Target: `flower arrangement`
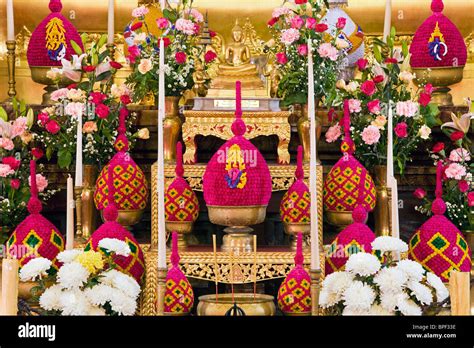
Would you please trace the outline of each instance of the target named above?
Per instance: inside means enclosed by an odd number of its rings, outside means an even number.
[[[29,167],[30,160],[34,158],[38,159],[43,156],[43,151],[34,146],[37,135],[31,130],[34,120],[34,114],[32,109],[27,109],[25,103],[13,99],[12,105],[13,107],[14,119],[9,121],[5,110],[0,106],[0,211],[1,217],[0,243],[3,243],[8,237],[7,232],[15,227],[25,218],[27,202],[30,196]],[[37,183],[41,200],[47,200],[59,190],[48,190],[48,180],[41,174],[42,166],[40,166],[37,176]]]
[[[115,141],[120,114],[130,115],[127,106],[131,101],[131,93],[127,86],[112,84],[112,77],[118,69],[123,68],[120,64],[111,60],[108,51],[105,46],[106,36],[101,36],[99,40],[90,42],[88,36],[83,35],[83,45],[89,49],[84,53],[79,46],[74,45],[77,55],[72,56],[72,62],[62,60],[63,68],[56,71],[56,73],[66,75],[75,81],[80,81],[83,72],[87,78],[83,81],[55,91],[51,94],[51,99],[56,102],[53,106],[45,108],[37,115],[38,140],[44,145],[46,156],[50,161],[55,153],[57,157],[57,163],[60,168],[69,168],[73,161],[73,155],[76,151],[76,143],[78,118],[82,117],[82,123],[84,159],[84,164],[104,164],[112,157],[114,150],[113,145]],[[132,148],[137,137],[145,139],[149,136],[147,130],[143,129],[134,134],[128,132],[127,137]],[[129,127],[134,121],[134,116],[126,118]]]
[[[394,134],[393,139],[394,162],[400,173],[404,172],[407,162],[411,161],[411,155],[421,142],[430,139],[431,128],[440,124],[437,118],[438,110],[437,105],[430,103],[433,87],[428,84],[415,89],[410,85],[415,76],[410,72],[408,48],[404,41],[402,49],[394,48],[395,31],[393,28],[386,44],[379,40],[374,40],[373,51],[375,56],[370,63],[368,59],[358,59],[357,64],[360,77],[346,83],[343,79],[336,82],[338,95],[333,105],[338,105],[345,99],[349,100],[349,106],[351,114],[351,130],[354,141],[358,144],[356,151],[356,157],[368,168],[378,165],[386,165],[387,139],[388,99],[392,109]],[[332,111],[330,120],[334,123],[328,130],[325,136],[327,142],[331,143],[339,139],[342,133],[341,124],[332,119]]]
[[[159,57],[160,40],[163,40],[165,49],[165,83],[167,96],[181,96],[183,92],[193,87],[193,74],[197,65],[200,64],[203,70],[207,70],[217,57],[212,51],[205,53],[204,47],[198,46],[199,35],[204,18],[200,12],[192,8],[193,1],[188,0],[174,1],[171,6],[163,10],[162,16],[156,20],[156,27],[151,28],[144,19],[150,10],[145,6],[141,6],[133,10],[132,15],[135,19],[127,26],[124,34],[128,48],[128,54],[127,59],[133,71],[126,80],[127,85],[133,90],[134,101],[138,102],[150,96],[158,95]],[[152,33],[159,32],[159,36]],[[200,62],[202,54],[204,59]]]
[[[20,281],[37,281],[38,285],[32,288],[32,293],[43,311],[42,315],[134,315],[137,308],[137,300],[141,290],[139,285],[133,277],[116,270],[116,266],[112,257],[127,257],[131,252],[129,246],[124,242],[117,239],[105,238],[99,242],[99,246],[104,253],[93,251],[86,251],[78,249],[67,250],[58,254],[58,260],[63,264],[56,273],[52,272],[51,261],[43,258],[35,258],[28,262],[20,271]]]
[[[345,25],[346,19],[341,17],[334,28],[330,27],[325,23],[321,22],[322,12],[326,7],[325,2],[318,0],[303,0],[299,1],[284,1],[282,6],[274,9],[268,25],[273,36],[275,43],[271,48],[276,60],[278,72],[281,77],[278,87],[278,96],[282,98],[284,105],[307,104],[307,88],[308,40],[311,40],[313,51],[313,63],[319,68],[314,70],[315,97],[319,99],[325,99],[328,106],[334,97],[336,80],[339,72],[342,67],[343,59],[346,55],[345,50],[349,48],[349,42],[339,36]]]
[[[474,165],[472,161],[472,155],[471,151],[472,145],[470,139],[466,136],[469,130],[472,113],[467,113],[458,118],[456,115],[452,114],[453,122],[444,123],[441,130],[450,138],[451,142],[447,144],[440,142],[436,143],[429,152],[436,165],[438,161],[442,161],[444,167],[443,182],[443,199],[446,204],[446,213],[449,219],[462,231],[474,231],[474,208],[473,171]],[[422,188],[417,188],[414,192],[414,196],[423,202],[414,208],[424,215],[432,216],[431,205],[434,202],[427,197],[427,192]],[[468,127],[462,127],[463,121]],[[469,120],[467,123],[462,120]]]
[[[372,248],[376,251],[376,255],[363,252],[352,254],[347,261],[345,271],[334,272],[324,279],[320,296],[320,305],[327,309],[328,313],[334,315],[420,315],[428,313],[432,309],[438,310],[442,307],[441,303],[448,298],[449,292],[439,277],[430,272],[426,272],[419,263],[409,260],[393,261],[392,252],[399,253],[408,251],[408,245],[404,242],[397,238],[383,236],[375,239],[372,243]]]

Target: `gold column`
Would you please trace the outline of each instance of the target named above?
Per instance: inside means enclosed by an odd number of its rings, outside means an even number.
[[[166,281],[167,269],[165,268],[158,268],[157,287],[157,315],[159,316],[163,316],[164,314],[164,300],[166,288],[165,279]]]
[[[316,269],[318,270],[311,269],[310,271],[311,283],[311,300],[312,308],[311,313],[314,317],[320,315],[319,300],[319,296],[321,285],[321,279],[322,273],[321,269]]]
[[[391,198],[389,195],[389,191],[387,187],[386,177],[387,171],[387,166],[379,165],[375,167],[375,173],[376,195],[376,206],[374,211],[375,225],[375,234],[378,236],[391,236],[389,214],[390,216],[390,206]]]
[[[82,244],[86,242],[83,236],[82,229],[82,195],[83,187],[81,186],[75,186],[74,189],[75,198],[76,206],[76,231],[75,242],[78,244]]]
[[[9,99],[8,97],[7,101],[10,100],[15,97],[17,93],[16,92],[15,86],[16,82],[15,78],[15,74],[16,52],[15,54],[16,46],[16,41],[14,40],[8,40],[7,42],[6,40],[7,54],[8,76],[9,76],[8,83],[8,93]]]

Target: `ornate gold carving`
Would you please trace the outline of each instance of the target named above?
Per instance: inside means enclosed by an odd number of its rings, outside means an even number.
[[[182,127],[183,139],[186,146],[186,151],[183,157],[184,163],[193,164],[196,160],[196,148],[195,139],[196,135],[201,135],[205,136],[212,135],[226,140],[232,137],[231,125],[235,117],[233,112],[217,111],[185,111],[184,113],[186,120]],[[277,135],[279,140],[278,147],[278,160],[280,164],[287,164],[291,161],[288,149],[291,133],[291,127],[287,120],[291,112],[285,111],[279,112],[258,112],[254,113],[248,112],[244,112],[242,117],[247,125],[247,132],[245,136],[248,140],[263,135],[267,136],[272,135]]]

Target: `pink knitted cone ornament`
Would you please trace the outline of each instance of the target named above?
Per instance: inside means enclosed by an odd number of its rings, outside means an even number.
[[[471,251],[468,244],[459,230],[448,218],[443,215],[446,210],[446,205],[442,198],[442,186],[443,164],[439,160],[437,170],[436,198],[432,204],[432,211],[434,215],[427,220],[414,234],[409,241],[409,258],[422,264],[425,269],[434,273],[440,277],[443,281],[447,282],[451,271],[469,272],[471,269]]]
[[[176,156],[176,167],[175,169],[176,177],[166,190],[165,195],[165,221],[196,221],[199,214],[199,203],[196,195],[183,176],[184,174],[183,161],[182,146],[181,142],[178,142],[176,148],[177,155]]]
[[[115,202],[119,210],[142,210],[146,207],[148,196],[148,192],[147,181],[143,172],[135,162],[127,151],[129,146],[126,134],[126,127],[125,122],[128,112],[125,107],[120,111],[118,133],[114,146],[117,152],[107,165],[103,168],[96,182],[96,188],[94,196],[94,201],[98,210],[104,209],[108,204],[108,192],[109,188],[108,181],[108,170],[110,163],[114,163],[113,168],[115,179],[113,183],[115,191]]]
[[[465,42],[462,35],[454,24],[442,13],[444,6],[442,0],[433,0],[431,4],[432,15],[427,18],[420,26],[415,33],[413,39],[410,49],[411,56],[410,63],[412,67],[417,68],[451,67],[455,66],[464,67],[467,59],[467,50]]]
[[[85,250],[91,250],[105,252],[105,251],[99,248],[99,241],[105,238],[113,238],[126,242],[130,248],[131,252],[129,256],[114,255],[114,261],[117,265],[117,269],[135,278],[140,283],[142,282],[144,274],[145,265],[143,252],[139,244],[132,234],[116,221],[118,214],[117,208],[113,200],[114,192],[114,181],[115,181],[113,168],[114,168],[115,163],[111,160],[107,177],[109,188],[110,186],[109,201],[113,203],[107,205],[104,209],[104,214],[105,223],[100,226],[91,236],[87,242]]]
[[[27,207],[29,214],[16,228],[6,243],[7,249],[7,255],[18,259],[20,263],[20,267],[24,265],[30,260],[36,257],[43,257],[52,261],[55,268],[58,269],[58,264],[56,258],[57,254],[64,250],[65,242],[60,232],[51,222],[41,215],[42,208],[42,204],[38,197],[38,190],[36,180],[36,161],[30,160],[30,181],[31,195]]]
[[[374,209],[376,201],[376,192],[374,183],[369,173],[366,169],[353,155],[355,149],[355,145],[350,136],[350,117],[348,101],[344,100],[344,116],[342,121],[344,127],[345,135],[341,145],[341,151],[343,155],[333,167],[328,174],[324,185],[323,198],[325,210],[341,212],[348,211],[353,211],[356,205],[360,194],[364,198],[364,202],[369,212]],[[365,183],[363,187],[359,188],[359,183],[362,177]]]
[[[60,0],[50,0],[49,7],[51,12],[36,28],[33,32],[29,42],[27,53],[28,64],[31,66],[61,66],[61,59],[70,60],[71,56],[76,54],[70,41],[74,41],[83,50],[83,46],[81,38],[75,27],[60,13],[62,9],[62,5]]]
[[[232,125],[232,131],[234,136],[223,144],[217,152],[213,155],[206,168],[203,178],[203,185],[204,199],[207,205],[212,206],[267,206],[270,199],[272,190],[272,182],[270,172],[265,160],[256,147],[248,140],[243,137],[246,131],[246,125],[242,119],[241,100],[241,86],[240,81],[236,81],[236,105],[235,120]]]
[[[362,252],[372,253],[372,248],[371,244],[376,237],[372,230],[365,224],[367,217],[366,204],[362,196],[359,196],[357,207],[352,212],[353,223],[348,226],[336,236],[329,249],[325,264],[325,271],[327,275],[337,271],[343,270],[350,255],[355,253]],[[362,180],[359,189],[365,185],[365,180]]]
[[[175,232],[172,233],[172,250],[170,258],[171,266],[168,270],[165,285],[166,283],[166,288],[164,300],[164,309],[165,313],[189,313],[193,306],[194,300],[194,296],[191,284],[189,282],[179,267],[179,263],[180,257],[178,251],[178,234]]]
[[[278,304],[283,313],[311,313],[311,298],[310,287],[311,281],[309,273],[303,267],[304,258],[302,250],[302,233],[298,233],[297,240],[297,248],[295,258],[295,267],[290,271],[280,287],[278,293]]]
[[[295,174],[296,179],[285,194],[280,204],[280,215],[283,222],[294,223],[310,223],[310,196],[309,189],[304,180],[303,157],[303,147],[299,145],[297,155],[297,167]]]

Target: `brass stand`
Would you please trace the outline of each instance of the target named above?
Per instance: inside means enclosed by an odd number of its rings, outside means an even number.
[[[382,165],[378,165],[380,166],[375,166],[375,173],[376,195],[376,204],[374,212],[375,224],[375,234],[378,236],[390,236],[390,223],[389,218],[390,204],[391,200],[389,196],[386,179],[387,167]]]
[[[157,287],[157,315],[159,316],[163,316],[164,314],[164,300],[166,288],[165,279],[166,281],[167,269],[165,268],[158,268]]]
[[[82,193],[83,187],[81,186],[75,186],[74,189],[75,198],[76,206],[76,229],[75,244],[79,244],[80,245],[85,243],[86,241],[83,235],[82,230]]]
[[[8,97],[5,102],[10,102],[16,95],[15,83],[16,84],[15,76],[16,50],[16,42],[17,41],[13,40],[6,41],[7,53],[8,77],[9,75],[8,82]]]
[[[319,269],[313,270],[315,269],[311,269],[310,271],[311,283],[311,298],[312,308],[311,312],[313,316],[317,316],[321,314],[320,312],[319,303],[319,297],[321,285],[321,279],[322,271]]]

